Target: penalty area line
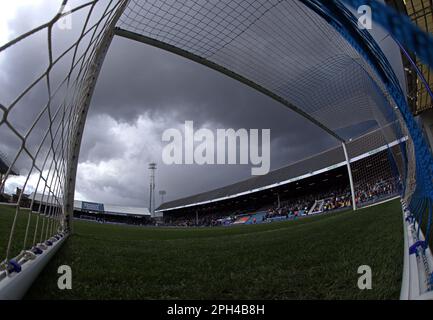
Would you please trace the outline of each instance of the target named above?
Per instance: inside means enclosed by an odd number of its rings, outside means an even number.
[[[396,196],[391,198],[390,198],[382,201],[365,206],[362,207],[357,209],[356,211],[357,211],[368,208],[379,205],[392,201],[397,200],[395,199],[400,199],[400,196]]]

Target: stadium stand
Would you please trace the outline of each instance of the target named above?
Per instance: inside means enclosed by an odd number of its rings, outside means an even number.
[[[136,207],[104,204],[94,203],[76,200],[74,202],[74,218],[78,219],[94,221],[102,223],[130,224],[133,225],[146,225],[151,223],[151,215],[147,207]],[[32,212],[49,212],[58,206],[55,205],[56,201],[50,196],[32,192],[31,194],[23,194],[21,197],[21,208],[29,208],[32,206]],[[9,203],[16,203],[16,199],[20,197],[22,190],[17,188],[16,192],[10,199]],[[32,203],[31,199],[34,199]]]
[[[183,226],[209,226],[251,224],[256,223],[277,221],[350,208],[352,204],[347,167],[333,163],[332,158],[337,159],[339,149],[332,149],[317,156],[271,172],[266,176],[257,177],[200,194],[162,204],[157,210],[164,213],[164,221],[166,225]],[[356,177],[355,186],[357,207],[366,206],[398,196],[401,192],[401,182],[397,176],[397,171],[392,170],[392,160],[389,156],[390,150],[383,150],[376,153],[370,151],[366,157],[362,157],[353,163],[354,171]],[[369,175],[362,174],[368,169]],[[324,164],[329,166],[325,168],[320,166]]]
[[[427,111],[431,112],[433,108],[433,101],[428,91],[428,88],[420,81],[418,79],[417,71],[414,65],[411,64],[409,60],[413,60],[420,73],[431,89],[433,86],[433,78],[431,69],[419,59],[413,56],[407,56],[402,52],[405,69],[411,72],[407,72],[409,104],[414,115],[419,115]],[[430,0],[412,0],[408,1],[396,0],[386,0],[387,3],[401,13],[408,16],[419,28],[427,32],[433,33],[433,6]]]
[[[245,194],[257,192],[266,189],[270,189],[338,168],[345,167],[345,161],[344,154],[341,147],[336,147],[306,159],[301,160],[288,166],[272,171],[266,175],[258,176],[221,188],[176,200],[167,202],[161,205],[156,211],[165,213],[172,210],[190,206],[193,206],[231,198],[235,198]],[[352,161],[362,165],[361,159],[369,157],[382,150],[392,147],[393,152],[399,152],[398,144],[404,141],[405,137],[399,137],[393,136],[390,126],[387,130],[377,130],[362,136],[348,143],[347,147],[348,151],[352,156]],[[387,144],[382,136],[388,134],[395,138],[393,143]],[[402,164],[395,164],[399,168]],[[387,159],[390,161],[395,161],[392,159]],[[357,170],[355,166],[353,171]],[[364,178],[360,175],[360,179]],[[380,174],[381,170],[377,173]]]

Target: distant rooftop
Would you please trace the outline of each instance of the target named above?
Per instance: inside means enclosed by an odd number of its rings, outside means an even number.
[[[114,205],[104,204],[104,213],[106,214],[123,215],[146,216],[150,216],[151,215],[147,207],[136,207],[128,206]],[[78,200],[74,200],[74,210],[78,210],[78,211],[82,210],[82,205],[83,201]]]

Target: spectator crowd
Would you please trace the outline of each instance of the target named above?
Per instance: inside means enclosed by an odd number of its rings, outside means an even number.
[[[301,196],[283,201],[280,203],[264,204],[260,207],[252,208],[246,208],[243,210],[231,211],[230,209],[220,210],[214,210],[208,209],[207,212],[189,212],[176,217],[171,216],[165,220],[165,225],[186,227],[195,226],[210,226],[231,225],[236,221],[240,215],[243,216],[248,213],[253,214],[264,211],[265,213],[258,222],[262,222],[285,219],[296,219],[297,217],[333,211],[351,207],[352,205],[352,199],[350,188],[337,188],[323,192]],[[396,178],[389,178],[376,181],[360,181],[355,187],[355,195],[357,206],[362,206],[398,195],[400,181]]]

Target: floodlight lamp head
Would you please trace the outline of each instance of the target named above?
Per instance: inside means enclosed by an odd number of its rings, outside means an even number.
[[[151,170],[155,170],[156,168],[156,163],[150,163],[149,166],[150,171]]]

